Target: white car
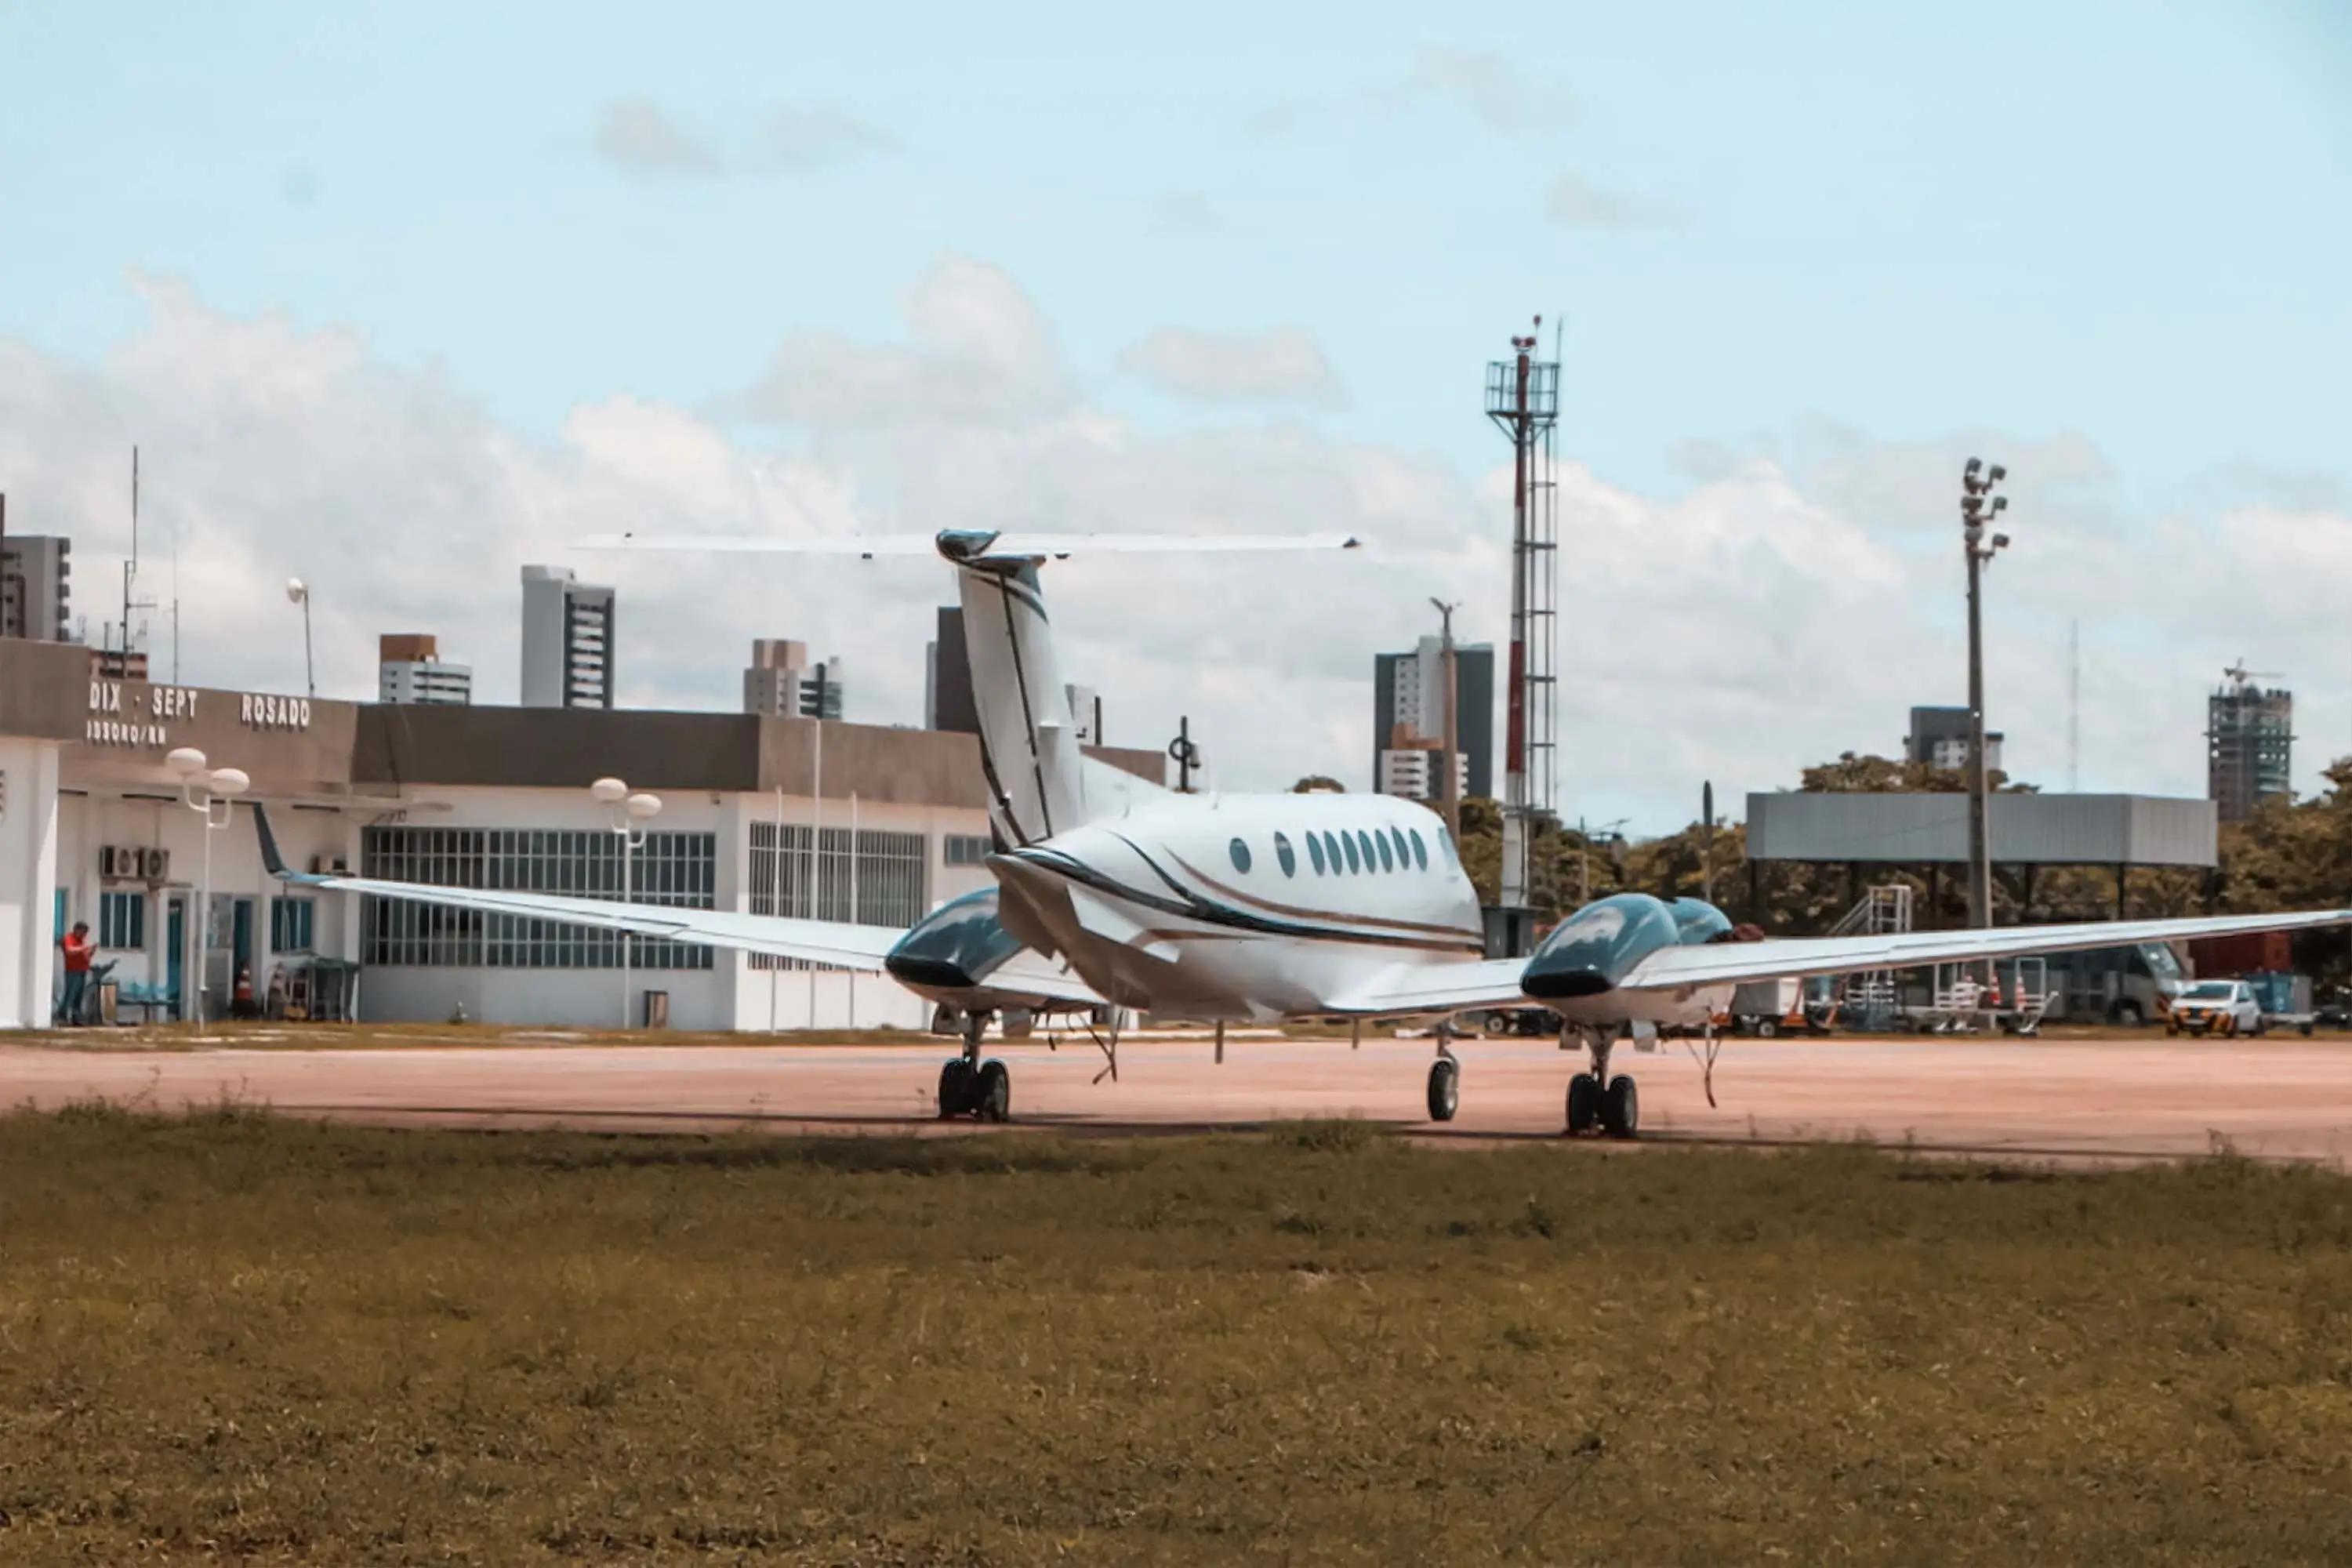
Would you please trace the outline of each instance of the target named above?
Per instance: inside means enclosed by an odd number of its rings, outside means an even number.
[[[2258,1035],[2263,1032],[2263,1015],[2252,987],[2243,980],[2209,980],[2191,983],[2174,996],[2166,1025],[2167,1034]]]

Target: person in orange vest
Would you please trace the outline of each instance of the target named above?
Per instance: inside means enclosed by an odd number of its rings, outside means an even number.
[[[58,942],[64,956],[64,989],[61,1009],[63,1023],[68,1027],[79,1024],[95,948],[86,922],[78,922]]]

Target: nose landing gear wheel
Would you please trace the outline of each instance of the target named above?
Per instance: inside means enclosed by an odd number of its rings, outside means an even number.
[[[1459,1095],[1459,1066],[1454,1058],[1441,1058],[1432,1064],[1427,1083],[1427,1109],[1429,1120],[1435,1122],[1450,1121],[1455,1114]]]
[[[1567,1090],[1566,1106],[1567,1132],[1580,1134],[1591,1131],[1595,1125],[1600,1114],[1601,1095],[1599,1081],[1590,1073],[1579,1072],[1570,1079]]]
[[[1601,1098],[1600,1118],[1603,1132],[1613,1138],[1629,1139],[1634,1136],[1638,1129],[1638,1098],[1633,1079],[1621,1075],[1612,1079]]]

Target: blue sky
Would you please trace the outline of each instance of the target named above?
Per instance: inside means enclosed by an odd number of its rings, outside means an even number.
[[[696,412],[751,448],[803,449],[809,432],[743,416],[741,395],[796,333],[893,342],[909,293],[946,254],[1001,268],[1035,304],[1089,405],[1160,434],[1272,420],[1476,476],[1501,449],[1476,410],[1481,365],[1533,311],[1565,316],[1562,447],[1603,483],[1670,503],[1713,471],[1694,450],[1769,451],[1791,468],[1819,426],[1900,444],[1981,430],[2027,443],[2083,436],[2109,465],[2099,506],[2150,519],[2210,508],[2233,472],[2341,500],[2352,411],[2352,13],[2332,5],[1570,5],[1484,28],[1405,5],[1119,7],[18,5],[0,23],[0,334],[62,365],[100,366],[150,321],[137,276],[173,279],[213,311],[358,332],[376,359],[530,439],[555,441],[580,405],[626,396]],[[1328,361],[1327,395],[1270,410],[1192,397],[1118,369],[1121,349],[1168,325],[1213,334],[1299,329]],[[614,106],[647,110],[673,142],[615,158]]]

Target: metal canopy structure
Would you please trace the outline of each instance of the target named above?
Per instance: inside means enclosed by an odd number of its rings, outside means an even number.
[[[2218,823],[2214,801],[2125,795],[2062,795],[2001,793],[1987,800],[1992,863],[2017,866],[2177,867],[2210,868],[2217,865]],[[1965,794],[1758,793],[1748,795],[1748,854],[1750,860],[1864,865],[1964,865],[1969,858],[1968,797]]]

